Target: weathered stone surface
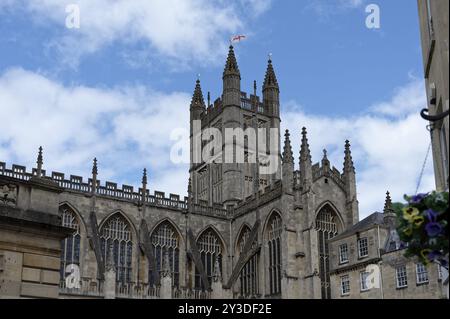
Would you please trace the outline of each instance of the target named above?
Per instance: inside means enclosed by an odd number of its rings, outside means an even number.
[[[26,266],[45,269],[59,270],[60,266],[60,262],[59,258],[41,255],[40,255],[25,253],[24,256],[23,261],[23,265]]]

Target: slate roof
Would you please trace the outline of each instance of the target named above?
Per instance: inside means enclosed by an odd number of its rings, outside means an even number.
[[[384,222],[384,214],[379,212],[375,212],[351,227],[342,233],[330,240],[335,241],[349,236],[355,234],[355,233],[364,231],[369,229],[377,225],[385,225]]]

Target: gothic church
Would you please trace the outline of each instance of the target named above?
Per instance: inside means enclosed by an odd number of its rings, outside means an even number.
[[[301,132],[301,149],[297,167],[292,152],[289,131],[284,134],[284,147],[275,156],[281,163],[276,171],[266,175],[259,175],[254,163],[198,163],[193,160],[194,150],[193,121],[200,121],[202,128],[214,127],[223,132],[228,128],[245,128],[255,125],[260,128],[280,128],[280,89],[271,59],[268,63],[261,99],[256,93],[256,84],[252,94],[241,92],[241,76],[234,50],[231,45],[223,74],[223,95],[212,103],[209,96],[205,101],[199,80],[196,84],[190,108],[191,128],[191,154],[190,177],[187,197],[150,191],[145,169],[140,189],[107,181],[103,183],[95,159],[90,179],[86,181],[81,177],[56,172],[48,173],[43,169],[43,156],[40,150],[36,167],[29,173],[24,166],[0,164],[0,258],[2,262],[0,295],[9,296],[77,298],[331,298],[329,240],[359,222],[355,172],[349,142],[343,142],[343,171],[332,166],[325,152],[321,162],[314,164],[311,158],[306,127]],[[16,238],[19,228],[24,236],[22,241],[7,239]],[[14,260],[19,270],[15,271],[7,263]],[[244,157],[252,156],[252,151],[248,149]]]

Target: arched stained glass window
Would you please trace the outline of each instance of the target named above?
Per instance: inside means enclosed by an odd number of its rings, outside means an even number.
[[[61,243],[61,260],[60,277],[63,281],[70,272],[66,272],[66,268],[71,265],[80,265],[80,244],[81,240],[80,229],[80,225],[78,219],[76,215],[71,209],[66,206],[60,207],[60,213],[63,227],[71,228],[75,230],[73,234],[65,239]]]
[[[167,251],[169,255],[170,268],[172,272],[172,276],[173,286],[179,287],[179,263],[180,239],[178,234],[176,230],[173,225],[169,221],[165,221],[158,226],[155,230],[151,236],[151,241],[153,248],[154,254],[156,261],[156,268],[159,273],[161,273],[163,260],[164,260],[164,252]],[[151,285],[155,285],[155,279],[152,273],[149,273],[149,281]]]
[[[108,259],[109,249],[110,245],[113,244],[114,260],[116,268],[116,279],[118,282],[127,283],[131,282],[132,262],[132,256],[133,244],[132,240],[131,227],[125,218],[119,214],[115,214],[108,219],[102,227],[100,231],[101,245],[103,257],[105,261]]]
[[[245,265],[241,271],[240,276],[240,289],[241,297],[246,298],[253,298],[259,296],[259,280],[258,275],[259,259],[259,255],[255,253]],[[250,235],[251,229],[247,226],[242,229],[241,234],[238,241],[238,245],[239,253],[243,253],[246,244]],[[253,249],[257,244],[256,239],[252,245]]]
[[[316,228],[318,235],[319,257],[319,273],[321,281],[321,291],[323,299],[327,299],[331,298],[330,275],[330,265],[329,258],[330,260],[329,244],[328,240],[334,237],[338,234],[338,223],[338,217],[333,209],[328,205],[322,208],[319,213],[316,220]]]
[[[214,272],[214,268],[215,262],[217,259],[222,273],[222,258],[223,250],[220,238],[214,230],[209,229],[201,235],[197,241],[197,246],[199,250],[202,262],[210,284],[212,283],[212,279]],[[200,273],[199,274],[196,268],[195,275],[195,285],[196,289],[204,289]]]
[[[281,269],[282,261],[281,244],[282,222],[281,218],[278,214],[274,213],[269,220],[267,233],[268,243],[269,265],[269,281],[270,295],[277,295],[281,294]]]

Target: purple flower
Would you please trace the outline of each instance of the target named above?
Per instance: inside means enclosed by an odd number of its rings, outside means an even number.
[[[411,197],[410,202],[410,203],[414,204],[418,204],[427,196],[429,195],[427,194],[418,194],[416,195]]]
[[[439,223],[433,222],[429,222],[425,227],[425,229],[429,237],[433,238],[438,236],[439,235],[440,235],[443,230],[443,228]]]
[[[430,222],[435,222],[437,221],[438,213],[431,209],[429,209],[425,211],[427,217]]]
[[[439,251],[432,251],[434,252],[430,252],[427,257],[430,261],[433,261],[437,259],[441,259],[439,258],[443,256],[442,255]]]

